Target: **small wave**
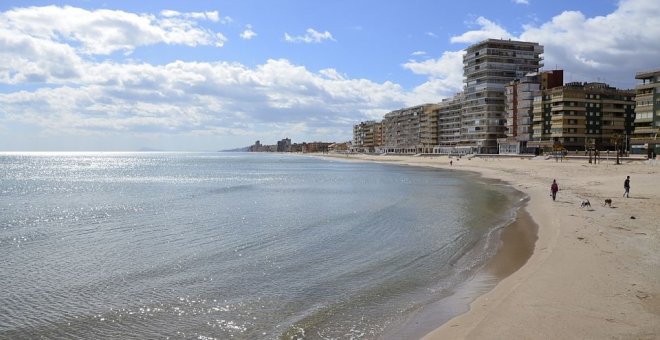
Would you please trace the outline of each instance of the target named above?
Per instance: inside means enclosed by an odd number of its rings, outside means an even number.
[[[211,195],[216,194],[221,194],[233,192],[249,191],[255,188],[255,184],[243,184],[241,185],[237,185],[225,187],[211,189],[206,192]]]

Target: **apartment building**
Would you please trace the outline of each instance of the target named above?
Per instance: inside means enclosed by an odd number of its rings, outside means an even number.
[[[327,153],[330,145],[335,143],[327,142],[303,142],[302,145],[302,152],[305,153]]]
[[[537,72],[541,66],[543,47],[537,43],[518,41],[489,39],[468,47],[463,58],[465,90],[461,121],[461,139],[456,147],[470,153],[498,153],[497,139],[506,137],[505,92],[505,85],[528,74]]]
[[[439,107],[435,104],[426,104],[419,118],[420,122],[420,135],[417,153],[433,153],[435,148],[438,144],[438,117]]]
[[[635,129],[632,137],[630,141],[632,152],[645,154],[650,158],[654,158],[660,151],[660,113],[660,69],[652,71],[638,72],[635,77],[641,82],[636,86],[636,106],[635,110],[636,114],[634,123]]]
[[[438,104],[425,104],[421,105],[397,110],[387,113],[384,117],[382,122],[383,130],[383,145],[376,150],[389,153],[431,153],[437,144],[438,134]]]
[[[603,150],[614,150],[614,139],[619,135],[621,141],[632,134],[635,117],[635,93],[631,90],[620,90],[603,83],[590,83],[572,82],[559,87],[540,91],[534,98],[533,107],[533,141],[528,142],[528,146],[533,146],[541,148],[561,148],[573,151],[590,149]]]
[[[289,138],[285,138],[277,142],[277,147],[276,145],[277,152],[291,152],[291,145],[292,147],[291,141]]]
[[[464,98],[464,94],[462,92],[455,95],[451,98],[443,99],[438,105],[438,146],[435,148],[434,153],[445,153],[450,154],[456,152],[456,148],[461,138],[461,121],[462,107]]]
[[[358,152],[375,152],[375,148],[380,147],[383,142],[382,123],[374,121],[366,121],[354,126],[353,131],[353,143],[352,150]]]
[[[506,138],[498,138],[498,149],[500,154],[509,154],[532,153],[535,148],[527,146],[528,141],[532,140],[533,130],[533,105],[534,93],[543,90],[552,88],[563,85],[563,70],[551,70],[538,73],[530,73],[521,78],[511,81],[505,87]]]

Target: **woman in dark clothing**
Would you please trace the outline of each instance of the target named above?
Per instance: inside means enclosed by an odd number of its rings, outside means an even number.
[[[551,186],[551,192],[553,201],[555,201],[556,197],[556,194],[558,190],[558,185],[556,181],[556,180],[553,179],[553,182]]]

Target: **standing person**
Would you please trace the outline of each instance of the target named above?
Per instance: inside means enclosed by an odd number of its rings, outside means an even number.
[[[558,185],[555,179],[554,178],[551,187],[551,192],[553,201],[555,201],[556,197],[556,194],[558,190]]]
[[[630,184],[630,176],[627,176],[627,177],[624,182],[624,192],[623,197],[629,198]]]
[[[450,160],[450,166],[453,166],[453,160]]]

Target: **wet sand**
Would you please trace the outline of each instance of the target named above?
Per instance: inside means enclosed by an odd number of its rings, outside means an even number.
[[[508,232],[501,235],[505,244],[485,270],[499,281],[492,289],[472,301],[469,311],[445,322],[442,315],[437,315],[439,328],[429,333],[424,339],[660,339],[660,165],[624,159],[621,165],[615,165],[613,160],[604,160],[599,164],[590,164],[584,159],[576,158],[558,162],[543,159],[484,157],[453,159],[453,166],[446,156],[423,157],[401,156],[342,155],[343,158],[478,172],[486,178],[501,179],[529,196],[527,210],[538,228],[538,239],[528,260],[523,261],[526,250],[508,246]],[[560,187],[557,200],[553,202],[549,195],[549,185],[556,178]],[[622,198],[624,178],[631,175],[631,198]],[[592,207],[580,208],[580,201],[588,198]],[[506,228],[516,237],[521,237],[520,229]],[[613,199],[612,207],[602,206],[606,198]],[[516,271],[516,261],[525,263]]]
[[[515,222],[504,228],[499,236],[502,244],[493,258],[491,259],[483,270],[487,273],[494,276],[498,281],[510,275],[519,269],[528,261],[534,250],[534,246],[537,239],[537,226],[533,221],[527,211],[524,209],[519,210]]]

